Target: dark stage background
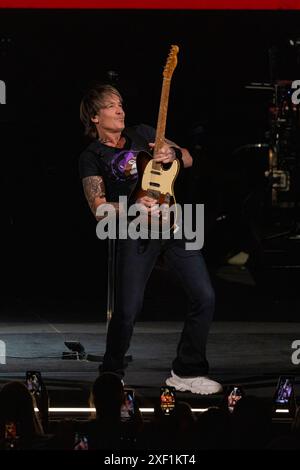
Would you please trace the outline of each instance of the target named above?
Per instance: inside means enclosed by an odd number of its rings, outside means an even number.
[[[253,161],[234,160],[234,151],[242,145],[267,142],[266,133],[269,129],[269,108],[272,98],[270,91],[249,90],[244,86],[252,82],[269,82],[277,79],[300,80],[299,48],[290,46],[289,39],[300,37],[300,13],[290,11],[221,11],[53,11],[1,10],[0,16],[0,79],[7,83],[7,104],[0,107],[1,150],[1,217],[2,223],[1,264],[4,307],[36,303],[41,309],[64,305],[61,315],[66,319],[70,313],[105,312],[107,255],[106,244],[96,238],[95,223],[83,195],[77,169],[78,156],[87,144],[79,118],[79,104],[83,91],[91,80],[106,80],[108,70],[118,73],[118,85],[124,97],[128,125],[142,122],[155,126],[159,103],[163,68],[171,43],[180,45],[179,62],[173,76],[168,117],[167,136],[191,150],[196,161],[193,169],[186,171],[181,184],[186,201],[207,202],[208,235],[205,253],[219,297],[217,319],[262,318],[276,320],[282,319],[282,309],[273,306],[284,298],[289,306],[284,319],[296,319],[298,271],[294,269],[289,278],[279,270],[263,279],[257,277],[254,297],[252,284],[223,283],[214,276],[222,256],[217,261],[215,254],[227,250],[222,226],[215,231],[212,220],[244,198],[244,168],[256,171],[258,160],[267,158],[263,153],[255,153]],[[183,301],[181,291],[174,297],[176,282],[160,267],[155,270],[146,297],[144,317],[156,319],[176,315]],[[160,304],[154,291],[164,281],[173,293]],[[297,264],[297,246],[292,246],[285,264]]]

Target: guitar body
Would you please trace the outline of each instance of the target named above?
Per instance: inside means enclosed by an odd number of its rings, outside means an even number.
[[[160,233],[167,231],[173,230],[177,219],[177,211],[174,190],[174,185],[180,169],[180,163],[176,158],[172,163],[164,165],[155,163],[155,161],[149,153],[142,151],[137,156],[136,162],[137,166],[138,180],[135,188],[130,198],[131,202],[135,202],[143,196],[147,196],[157,200],[157,204],[161,205],[165,205],[165,210],[160,211],[159,217],[154,217],[150,215],[146,216],[149,229],[151,223],[151,230]],[[171,206],[172,210],[168,211]]]
[[[162,204],[167,203],[170,207],[174,202],[174,184],[178,174],[180,167],[179,161],[177,159],[170,164],[164,165],[160,165],[162,170],[158,171],[152,169],[153,158],[149,153],[142,151],[137,156],[136,164],[137,164],[138,181],[132,195],[134,200],[136,200],[141,197],[146,196],[152,197],[158,201],[158,204]]]

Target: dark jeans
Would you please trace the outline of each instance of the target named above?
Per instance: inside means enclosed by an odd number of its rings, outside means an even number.
[[[174,240],[163,241],[159,240],[151,240],[147,241],[126,239],[118,241],[117,254],[117,270],[115,310],[109,325],[107,336],[107,342],[102,371],[113,371],[123,376],[125,366],[124,357],[130,345],[135,320],[142,308],[145,288],[158,256],[162,252],[167,265],[173,270],[180,279],[189,299],[191,308],[186,316],[184,326],[177,349],[177,355],[173,362],[172,367],[175,374],[182,376],[195,376],[208,374],[208,363],[206,357],[206,346],[208,334],[214,311],[214,293],[201,251],[185,250],[184,244]]]

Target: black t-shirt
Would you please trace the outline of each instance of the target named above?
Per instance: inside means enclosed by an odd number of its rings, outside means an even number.
[[[130,128],[126,128],[122,133],[126,141],[124,148],[121,149],[107,146],[98,140],[94,140],[79,157],[79,173],[81,178],[92,176],[101,176],[104,181],[106,192],[106,200],[110,202],[117,202],[120,195],[129,197],[137,181],[136,156],[141,151],[149,151],[148,143],[155,141],[156,130],[146,124],[141,124]]]

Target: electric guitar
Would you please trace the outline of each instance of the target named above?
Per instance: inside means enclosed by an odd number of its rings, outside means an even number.
[[[134,202],[140,198],[146,196],[156,199],[161,209],[156,216],[149,214],[144,215],[143,228],[147,225],[148,231],[159,233],[171,231],[176,227],[177,210],[174,192],[174,184],[180,169],[180,162],[177,158],[171,163],[164,164],[155,161],[151,154],[143,151],[138,153],[136,160],[138,178],[137,183],[130,198]],[[165,134],[167,114],[171,79],[177,64],[177,55],[180,48],[176,45],[172,45],[167,60],[163,73],[163,80],[160,103],[153,156],[156,154],[165,143]]]

